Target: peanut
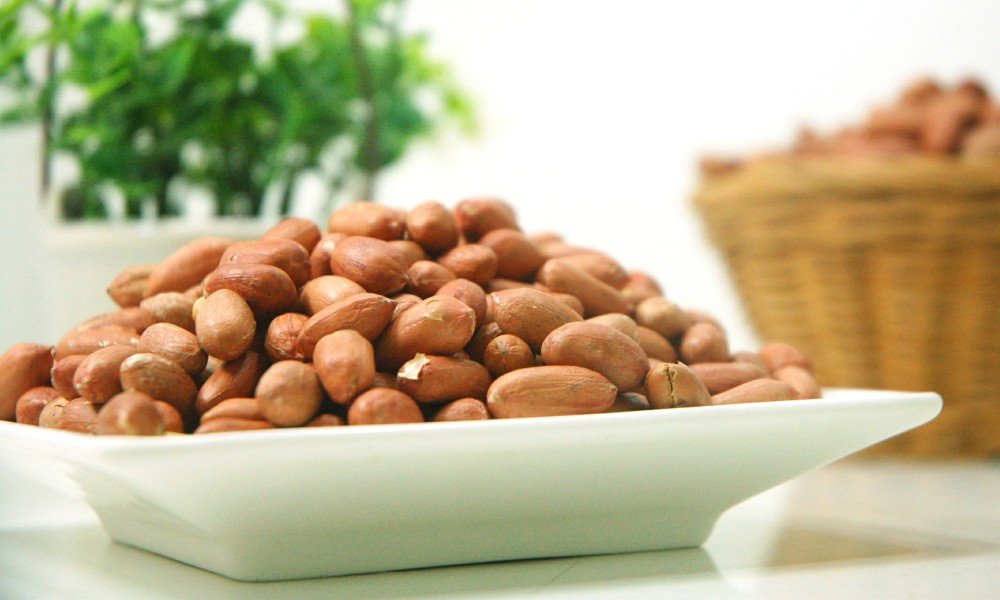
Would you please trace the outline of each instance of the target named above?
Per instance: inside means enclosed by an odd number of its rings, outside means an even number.
[[[487,404],[490,414],[496,418],[512,418],[597,413],[604,412],[613,405],[618,389],[602,375],[585,368],[573,366],[538,366],[510,372],[496,379],[487,391]]]
[[[438,202],[431,201],[418,205],[408,212],[406,223],[406,227],[410,237],[432,255],[444,253],[457,245],[458,241],[458,225],[453,215],[448,209]]]
[[[126,392],[117,395],[110,399],[99,411],[95,430],[96,434],[105,435],[113,434],[122,435],[162,435],[166,429],[166,425],[152,398],[139,392]]]
[[[481,400],[474,398],[463,398],[451,402],[445,405],[435,413],[432,420],[436,422],[461,421],[488,420],[490,417],[486,404]]]
[[[331,253],[330,264],[332,274],[341,276],[355,282],[369,292],[377,294],[389,295],[397,293],[405,287],[408,264],[403,252],[384,241],[368,237],[349,237],[338,242]]]
[[[484,365],[494,378],[518,369],[532,367],[536,364],[535,354],[525,342],[514,335],[504,334],[493,338],[486,346],[482,359]]]
[[[74,375],[73,382],[74,386],[81,397],[95,404],[102,404],[123,390],[120,380],[120,369],[123,362],[129,357],[140,352],[136,347],[121,345],[113,345],[90,354],[81,362]]]
[[[334,402],[346,405],[372,386],[375,378],[375,365],[374,350],[370,342],[364,336],[353,330],[347,329],[334,332],[323,337],[315,347],[314,364],[323,387]]]
[[[195,327],[198,341],[207,354],[224,361],[236,358],[244,354],[250,347],[253,342],[256,331],[256,322],[249,304],[235,291],[228,289],[220,289],[208,295],[199,306]]]
[[[574,322],[559,327],[547,336],[541,348],[541,355],[544,362],[549,365],[570,365],[587,368],[604,376],[620,390],[627,391],[634,389],[642,383],[649,369],[648,357],[637,342],[620,331],[606,325],[584,322]]]
[[[328,231],[332,233],[341,233],[351,236],[363,236],[387,241],[402,239],[405,221],[395,209],[370,202],[357,202],[342,206],[332,213],[328,221]]]
[[[712,396],[711,405],[719,405],[788,400],[797,398],[796,389],[784,382],[771,379],[757,379]]]
[[[491,294],[497,324],[501,332],[514,335],[525,341],[533,350],[539,351],[545,339],[552,331],[565,324],[582,320],[581,316],[566,305],[543,292],[529,288],[500,291]]]
[[[486,284],[497,275],[498,259],[496,253],[489,247],[477,244],[466,244],[454,248],[438,258],[438,263],[459,278],[467,279],[482,286]]]
[[[191,332],[169,323],[158,323],[147,328],[140,337],[137,351],[144,352],[152,352],[175,362],[190,375],[195,376],[203,371],[207,363],[207,355],[203,350],[197,337]]]
[[[422,413],[415,401],[404,393],[397,390],[386,388],[376,388],[368,391],[357,398],[351,406],[347,414],[347,421],[349,425],[365,425],[411,423],[419,423],[424,421]]]
[[[12,420],[15,416],[17,401],[24,393],[33,388],[49,384],[53,360],[50,346],[27,343],[20,343],[14,345],[0,356],[0,420]]]
[[[40,416],[43,409],[51,402],[61,397],[58,391],[51,387],[42,386],[33,388],[25,392],[18,398],[15,408],[15,421],[19,423],[33,425],[38,425]]]
[[[690,368],[683,364],[663,363],[650,369],[645,381],[646,398],[652,408],[672,408],[688,406],[705,406],[710,404],[712,400],[706,387]]]
[[[397,387],[418,403],[436,403],[450,401],[465,397],[484,399],[492,379],[484,366],[471,360],[439,356],[418,354],[401,367],[397,375]]]
[[[323,392],[317,373],[311,365],[292,360],[275,363],[262,374],[256,389],[256,395],[263,415],[268,422],[280,427],[300,426],[308,422],[319,410],[323,397]]]
[[[311,253],[319,242],[321,238],[321,233],[317,225],[311,220],[295,216],[282,219],[262,236],[261,240],[282,239],[293,240],[301,245],[307,252]]]

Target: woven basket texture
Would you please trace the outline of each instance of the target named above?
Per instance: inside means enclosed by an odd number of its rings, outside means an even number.
[[[974,162],[917,156],[895,159],[771,158],[752,162],[729,174],[705,177],[693,199],[712,241],[723,254],[756,329],[765,340],[784,340],[801,347],[814,359],[822,385],[939,391],[946,403],[942,414],[932,423],[877,446],[869,454],[902,454],[924,456],[1000,456],[1000,161]]]

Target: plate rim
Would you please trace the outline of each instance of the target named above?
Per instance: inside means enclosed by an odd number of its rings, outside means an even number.
[[[456,435],[474,431],[501,431],[566,430],[581,426],[594,427],[606,423],[622,426],[646,424],[651,421],[668,423],[704,419],[707,414],[717,414],[722,418],[749,418],[798,411],[846,410],[861,405],[865,407],[894,407],[900,405],[913,405],[914,410],[921,406],[927,412],[924,419],[912,427],[917,427],[936,418],[944,405],[939,393],[880,390],[857,388],[824,388],[822,399],[792,400],[713,406],[705,406],[609,413],[463,421],[328,427],[298,427],[214,433],[210,435],[127,436],[123,435],[98,436],[0,421],[0,446],[15,439],[109,453],[204,447],[211,448],[252,443],[277,444],[318,439],[355,439],[359,437],[367,441],[434,434]]]

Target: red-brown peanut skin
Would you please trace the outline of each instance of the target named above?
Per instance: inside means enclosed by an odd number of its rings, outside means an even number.
[[[491,249],[485,246],[477,244],[466,244],[454,248],[438,258],[438,263],[445,267],[457,277],[467,279],[483,286],[496,276],[498,263],[496,253]]]
[[[442,203],[430,201],[421,204],[410,210],[407,216],[406,225],[410,238],[422,246],[428,254],[435,255],[444,253],[457,245],[459,236],[457,223],[453,215]]]
[[[166,424],[153,399],[147,395],[137,392],[119,393],[110,399],[99,411],[95,431],[98,435],[122,435],[145,436],[162,435],[166,429]]]
[[[415,401],[404,393],[394,389],[386,388],[376,388],[368,391],[358,397],[347,411],[347,420],[349,425],[366,425],[416,423],[424,422],[423,414]]]
[[[121,271],[107,288],[107,293],[112,300],[122,308],[137,307],[142,299],[149,277],[156,265],[149,264],[130,265]]]
[[[329,413],[324,413],[316,416],[305,425],[307,427],[325,427],[344,426],[346,424],[343,418],[335,414]]]
[[[120,369],[123,362],[129,357],[140,352],[136,347],[121,345],[114,345],[97,351],[87,356],[85,360],[81,362],[74,375],[74,386],[81,397],[96,404],[103,404],[122,391],[122,386],[120,380]]]
[[[647,410],[651,408],[650,404],[645,395],[633,392],[619,392],[613,404],[606,412],[612,413],[615,412],[629,412],[641,410]]]
[[[406,291],[422,298],[427,298],[434,295],[445,284],[455,279],[455,275],[442,265],[431,261],[421,260],[411,265],[407,272],[407,280]]]
[[[51,370],[51,378],[52,386],[64,397],[68,399],[73,399],[80,396],[73,383],[73,378],[77,369],[87,355],[71,355],[55,362]]]
[[[55,388],[44,386],[32,388],[25,392],[18,398],[15,408],[15,419],[17,423],[32,425],[38,425],[40,414],[46,405],[61,396]]]
[[[58,427],[64,430],[87,434],[95,434],[97,429],[98,413],[98,406],[82,398],[78,398],[68,402],[63,409],[59,419]]]
[[[298,350],[303,356],[311,357],[318,342],[325,336],[340,330],[354,330],[368,340],[375,340],[386,328],[392,318],[395,305],[393,301],[378,294],[364,293],[350,296],[332,304],[314,315],[303,325],[298,341]]]
[[[475,329],[474,311],[458,299],[444,296],[433,296],[403,311],[388,327],[376,344],[376,356],[379,367],[387,371],[395,370],[419,353],[448,356],[462,350],[471,339]]]
[[[435,295],[453,297],[463,302],[474,311],[477,327],[486,323],[487,303],[487,295],[481,286],[467,279],[455,279],[446,283],[438,289]]]
[[[519,229],[514,212],[509,205],[499,200],[490,198],[469,198],[461,201],[456,205],[454,212],[459,228],[466,240],[474,242],[490,231],[498,229]]]
[[[643,301],[637,305],[635,311],[637,324],[651,329],[667,339],[674,339],[684,333],[691,324],[687,313],[676,304],[665,298],[658,296]]]
[[[168,403],[175,407],[182,415],[187,413],[194,402],[199,390],[188,374],[174,362],[153,353],[138,353],[130,356],[121,363],[120,374],[122,388],[126,391],[132,390],[141,392]]]
[[[291,427],[303,425],[316,416],[324,397],[319,378],[312,365],[293,360],[274,363],[262,374],[255,391],[262,413],[267,421],[279,427]]]
[[[822,391],[820,387],[812,373],[804,368],[797,365],[789,365],[776,370],[771,374],[773,378],[791,385],[795,389],[797,399],[819,399],[822,395]]]
[[[300,293],[300,307],[305,314],[312,315],[332,304],[355,294],[365,293],[364,288],[352,281],[343,277],[331,275],[324,275],[310,281],[303,287]]]
[[[202,424],[192,433],[197,434],[208,434],[258,430],[269,429],[274,429],[276,426],[265,420],[255,420],[232,418],[217,418]]]
[[[71,355],[88,355],[102,348],[117,344],[137,346],[139,339],[139,335],[135,330],[114,326],[103,327],[79,331],[73,331],[65,335],[56,345],[53,351],[53,358],[57,361]]]
[[[791,365],[799,366],[811,372],[813,371],[813,363],[804,352],[788,343],[782,342],[770,342],[762,346],[759,353],[769,371],[773,372],[783,367]]]
[[[41,411],[38,418],[38,426],[43,428],[54,429],[59,428],[61,423],[62,413],[66,406],[71,401],[61,397],[48,402]]]
[[[712,405],[721,405],[760,402],[792,400],[797,398],[796,390],[786,382],[770,379],[757,379],[712,396],[711,401]]]
[[[293,240],[301,245],[306,251],[311,253],[320,240],[322,235],[317,225],[309,219],[291,216],[283,219],[276,224],[261,237],[262,240],[281,239]]]
[[[260,400],[255,397],[251,398],[231,398],[221,402],[201,416],[200,422],[204,423],[211,420],[219,418],[236,418],[254,420],[265,420]]]
[[[203,414],[224,400],[236,397],[248,397],[252,396],[261,375],[266,367],[266,363],[260,355],[252,350],[242,356],[224,363],[215,370],[202,385],[198,392],[195,404],[197,411]]]
[[[689,365],[694,372],[705,385],[710,394],[717,394],[756,379],[768,377],[768,373],[762,367],[746,362],[705,362]]]
[[[184,293],[178,292],[163,292],[143,299],[140,304],[140,311],[144,319],[143,328],[147,327],[153,324],[164,322],[171,323],[190,331],[194,331],[195,325],[193,314],[193,306],[196,301]]]
[[[629,316],[621,313],[608,313],[587,319],[587,322],[601,324],[615,328],[634,340],[639,341],[638,326],[636,322]]]
[[[629,282],[629,275],[619,263],[610,257],[600,252],[581,252],[559,258],[564,262],[575,266],[608,285],[619,290]]]
[[[330,264],[332,274],[341,276],[355,282],[369,292],[388,296],[399,292],[406,286],[406,273],[409,265],[403,252],[384,241],[368,237],[356,237],[347,238],[337,243],[331,253]]]
[[[398,211],[390,207],[370,202],[357,202],[342,206],[331,214],[328,221],[328,231],[332,233],[341,233],[351,236],[365,236],[386,241],[402,239],[406,221]]]
[[[233,243],[231,239],[215,237],[206,237],[189,242],[174,252],[152,270],[147,281],[143,297],[149,297],[162,292],[183,292],[198,284],[217,267],[222,256],[228,246]]]
[[[298,348],[298,340],[302,329],[308,320],[308,316],[298,313],[285,313],[272,320],[268,327],[264,344],[265,353],[272,362],[301,358]]]
[[[496,418],[532,417],[599,413],[607,411],[614,403],[618,390],[610,381],[600,374],[585,368],[573,366],[541,366],[513,371],[495,380],[487,392],[487,405],[492,416]]]
[[[54,363],[51,346],[19,342],[0,355],[0,420],[11,420],[15,419],[16,404],[21,395],[33,388],[48,385],[52,368]]]
[[[322,276],[331,274],[330,258],[334,248],[340,241],[347,238],[346,234],[338,233],[328,233],[323,235],[310,254],[310,264],[311,268],[310,277],[314,279]]]
[[[229,289],[235,292],[245,300],[257,318],[265,318],[294,309],[298,301],[298,291],[292,279],[282,269],[267,264],[251,263],[231,263],[214,270],[204,281],[204,291],[207,296],[221,289]]]
[[[471,340],[466,346],[464,350],[470,358],[482,363],[485,359],[485,351],[489,344],[494,339],[502,334],[500,330],[499,325],[495,322],[490,322],[476,329]]]
[[[375,365],[374,350],[370,342],[356,331],[347,329],[338,331],[325,336],[316,345],[314,356],[314,364],[323,387],[332,400],[338,404],[346,405],[373,385],[375,376]]]
[[[265,264],[279,268],[286,273],[297,287],[304,285],[310,278],[310,255],[303,246],[294,240],[283,239],[258,240],[234,243],[226,249],[220,261],[220,266],[232,264]]]
[[[440,408],[434,415],[432,421],[437,422],[467,421],[486,420],[490,418],[488,410],[484,402],[475,398],[463,398],[451,402]]]
[[[688,364],[708,362],[724,362],[729,359],[730,351],[726,335],[722,329],[710,323],[702,322],[690,326],[684,334],[679,349],[679,353],[681,360]]]
[[[154,400],[154,404],[164,423],[165,431],[167,432],[183,434],[185,431],[183,419],[178,411],[174,407],[167,403],[159,400]]]
[[[537,279],[553,291],[572,295],[579,299],[583,305],[585,318],[608,313],[629,313],[632,306],[619,291],[576,266],[560,259],[553,259],[546,262],[538,272]]]
[[[151,352],[174,361],[193,377],[202,372],[207,364],[207,355],[201,347],[198,339],[195,334],[175,325],[168,323],[159,323],[151,326],[144,331],[140,337],[138,348],[139,352]]]
[[[476,362],[470,360],[448,357],[419,354],[401,367],[397,375],[398,388],[419,403],[437,403],[450,401],[465,397],[485,399],[486,392],[492,380],[485,367]]]
[[[117,326],[135,330],[141,334],[148,324],[146,315],[140,307],[136,306],[104,314],[88,319],[74,327],[75,330],[93,329],[110,326]]]
[[[532,367],[536,365],[536,356],[526,342],[510,334],[504,334],[496,337],[488,343],[484,352],[482,362],[493,377],[497,377],[518,369]]]
[[[649,358],[653,358],[665,362],[677,362],[677,354],[671,343],[665,338],[654,330],[639,325],[636,330],[637,336],[637,342]]]
[[[497,257],[497,264],[496,277],[520,280],[529,278],[535,273],[545,260],[534,244],[521,232],[513,229],[497,229],[487,233],[479,240],[479,244],[487,247],[494,251]]]
[[[711,404],[711,397],[705,386],[695,374],[686,364],[662,363],[650,368],[645,380],[645,394],[650,406],[658,409],[675,408],[689,406],[705,406]]]
[[[200,304],[195,322],[195,332],[201,346],[207,354],[221,360],[230,360],[243,355],[250,347],[253,342],[256,331],[256,321],[249,305],[235,290],[221,289],[208,295]]]
[[[547,336],[541,348],[542,359],[548,365],[569,365],[587,368],[601,374],[613,383],[619,390],[628,391],[641,385],[649,369],[648,358],[637,342],[618,330],[606,325],[586,322],[576,322],[564,325],[555,330]]]
[[[427,254],[421,246],[412,240],[394,240],[387,243],[402,252],[406,259],[408,267],[412,267],[414,263],[428,259]]]
[[[549,292],[551,296],[564,303],[582,317],[586,312],[583,304],[577,297],[570,294],[555,292]],[[618,314],[616,313],[607,313],[610,314]]]
[[[625,285],[621,288],[623,294],[632,304],[637,305],[650,298],[664,295],[662,289],[656,281],[650,276],[641,272],[633,271],[629,273],[629,278]]]
[[[546,337],[554,330],[567,323],[581,321],[582,317],[566,305],[545,292],[529,288],[522,288],[501,291],[491,294],[495,319],[502,333],[514,335],[525,341],[533,350],[539,351]]]

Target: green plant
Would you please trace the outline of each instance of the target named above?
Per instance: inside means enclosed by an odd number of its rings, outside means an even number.
[[[138,218],[151,204],[159,216],[178,213],[178,197],[193,186],[209,191],[219,215],[259,214],[266,194],[279,193],[282,211],[287,213],[298,177],[307,172],[320,175],[332,195],[352,187],[362,196],[373,197],[379,173],[401,158],[414,141],[433,134],[443,126],[455,123],[468,132],[475,125],[469,100],[453,81],[447,66],[430,56],[426,36],[404,33],[399,26],[404,0],[344,0],[344,17],[293,14],[269,0],[107,0],[80,4],[58,0],[9,0],[0,9],[0,88],[4,93],[0,123],[40,120],[47,140],[43,186],[49,183],[48,166],[54,154],[71,157],[79,166],[79,183],[62,192],[60,203],[66,218],[102,218],[110,189],[124,199],[126,215]],[[239,36],[232,24],[241,9],[252,6],[267,11],[272,41],[280,24],[299,23],[303,33],[292,42],[263,47]],[[175,33],[158,40],[165,23],[172,23]],[[83,100],[67,107],[74,95]]]

